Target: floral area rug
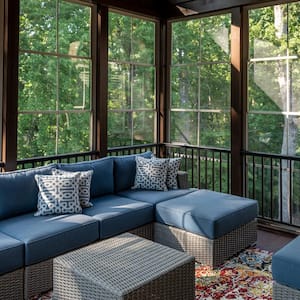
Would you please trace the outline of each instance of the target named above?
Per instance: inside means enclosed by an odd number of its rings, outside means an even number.
[[[260,250],[256,248],[250,248],[240,253],[240,254],[236,257],[226,262],[218,268],[214,270],[208,267],[196,263],[195,278],[196,276],[196,288],[195,292],[196,296],[196,300],[203,299],[210,300],[221,299],[243,299],[250,300],[255,299],[268,300],[272,300],[272,286],[271,263],[272,254],[268,251]]]
[[[263,300],[272,300],[272,284],[271,265],[272,253],[255,248],[248,248],[237,256],[227,261],[218,268],[213,270],[209,267],[196,263],[195,268],[195,300],[223,300],[227,299],[250,300],[256,299]],[[52,293],[51,291],[45,294],[33,297],[29,300],[52,300]]]

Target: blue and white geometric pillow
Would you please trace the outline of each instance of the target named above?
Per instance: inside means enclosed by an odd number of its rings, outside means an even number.
[[[75,174],[74,176],[46,175],[35,175],[35,179],[39,188],[38,199],[38,211],[33,215],[40,216],[54,214],[64,214],[81,213],[82,211],[79,200],[79,174]]]
[[[79,199],[81,207],[84,208],[92,207],[93,205],[90,201],[90,191],[91,181],[93,173],[93,170],[76,172],[72,172],[59,169],[53,169],[52,172],[53,175],[69,176],[73,176],[74,174],[79,173],[80,174],[79,179]]]
[[[136,157],[136,172],[135,181],[133,189],[145,189],[149,190],[168,191],[166,183],[167,172],[169,161],[169,159],[159,159],[155,158],[149,159],[137,156]]]
[[[169,160],[166,182],[168,189],[178,189],[177,175],[180,167],[181,159],[182,158],[172,158],[170,159]]]

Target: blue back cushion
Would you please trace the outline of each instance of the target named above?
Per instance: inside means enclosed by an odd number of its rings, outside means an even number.
[[[134,185],[135,176],[136,172],[136,164],[135,157],[137,156],[141,156],[145,158],[149,158],[153,155],[151,151],[149,151],[139,154],[127,155],[114,157],[114,166],[115,192],[118,192],[129,189]]]
[[[0,174],[0,219],[3,219],[34,211],[38,210],[37,209],[38,187],[34,178],[35,174],[43,174],[47,175],[51,174],[52,169],[56,167],[56,164],[52,164],[50,165],[36,168],[17,171],[8,172]]]
[[[104,158],[88,161],[73,163],[63,163],[58,165],[59,168],[68,171],[74,172],[78,171],[82,171],[93,170],[93,174],[91,182],[91,198],[92,198],[107,194],[110,194],[114,192],[113,166],[113,157],[106,157]]]

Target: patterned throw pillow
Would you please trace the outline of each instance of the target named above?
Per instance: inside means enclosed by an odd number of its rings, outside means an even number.
[[[90,201],[90,191],[91,181],[93,173],[93,170],[76,172],[65,171],[60,169],[53,169],[52,172],[53,175],[71,176],[71,178],[75,174],[80,174],[79,179],[79,199],[81,207],[84,208],[92,207],[93,205]]]
[[[178,173],[181,161],[181,158],[172,158],[170,159],[169,160],[166,182],[168,189],[178,189],[177,175]]]
[[[48,175],[35,175],[35,179],[37,183],[39,189],[38,198],[38,211],[33,215],[40,216],[54,214],[62,214],[81,213],[82,211],[79,200],[79,174],[75,174],[74,176]]]
[[[169,159],[149,159],[137,156],[136,159],[136,170],[135,183],[133,189],[143,189],[152,190],[167,191],[166,179],[167,175],[167,171]]]

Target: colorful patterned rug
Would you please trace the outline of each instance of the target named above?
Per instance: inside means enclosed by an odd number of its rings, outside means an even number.
[[[255,248],[248,248],[237,256],[227,261],[217,269],[213,270],[210,268],[196,263],[195,268],[195,290],[196,300],[223,300],[228,299],[251,300],[255,299],[264,300],[272,300],[272,284],[271,265],[272,253]],[[47,294],[32,297],[31,300],[52,300],[52,292],[45,293]]]
[[[268,251],[260,250],[256,248],[250,248],[240,253],[237,257],[236,257],[226,262],[218,268],[214,270],[206,266],[196,265],[195,278],[196,276],[196,300],[203,299],[209,300],[238,299],[253,300],[251,299],[272,300],[272,286],[271,263],[272,254]]]

